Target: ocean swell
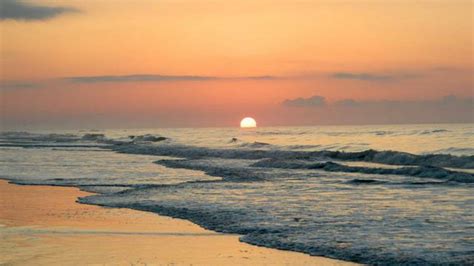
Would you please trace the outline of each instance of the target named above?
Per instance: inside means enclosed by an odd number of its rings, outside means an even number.
[[[354,161],[369,162],[394,165],[433,166],[440,167],[444,167],[474,169],[474,156],[457,156],[446,154],[435,154],[417,155],[404,152],[392,151],[384,151],[368,150],[360,152],[322,151],[294,151],[278,149],[222,149],[181,145],[174,144],[168,145],[152,145],[124,144],[111,147],[114,151],[132,154],[141,154],[167,156],[192,159],[207,158],[248,159],[264,159],[268,158],[277,159],[329,160]]]
[[[360,173],[367,174],[390,175],[399,175],[426,178],[433,178],[464,183],[474,183],[474,174],[447,170],[439,167],[429,166],[404,167],[396,168],[381,168],[359,167],[343,165],[333,162],[313,162],[293,160],[267,159],[252,164],[253,167],[263,167],[289,169],[313,169],[322,170],[330,172],[337,172]]]

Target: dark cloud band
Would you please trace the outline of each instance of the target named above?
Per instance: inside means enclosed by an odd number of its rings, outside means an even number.
[[[79,12],[79,10],[74,8],[68,7],[53,7],[49,6],[35,5],[28,3],[20,1],[12,0],[2,0],[0,3],[0,20],[26,20],[24,21],[46,20],[51,19],[59,15],[66,13],[72,13]]]
[[[277,77],[271,76],[256,76],[234,77],[201,76],[187,75],[162,75],[142,74],[137,75],[115,75],[93,76],[89,76],[67,77],[62,80],[64,80],[75,83],[90,83],[113,82],[151,82],[174,81],[199,81],[222,80],[270,80],[277,79]]]
[[[283,105],[289,107],[319,107],[324,106],[326,105],[326,101],[324,97],[320,96],[311,96],[313,97],[305,98],[288,99],[282,102]]]
[[[434,107],[441,108],[449,106],[467,107],[473,109],[474,107],[474,98],[470,97],[466,98],[461,98],[451,95],[445,96],[441,98],[432,100],[408,100],[402,101],[390,100],[368,101],[360,101],[352,99],[345,99],[330,103],[327,103],[325,97],[316,95],[308,98],[285,99],[281,104],[287,107],[299,107],[314,108],[324,106],[340,107],[355,108],[380,107],[396,109],[403,109],[409,107]]]
[[[414,73],[402,73],[388,74],[368,73],[364,72],[364,73],[339,72],[338,72],[334,73],[332,73],[329,77],[333,79],[346,80],[350,80],[373,81],[394,81],[407,79],[416,78],[420,77],[421,75]]]

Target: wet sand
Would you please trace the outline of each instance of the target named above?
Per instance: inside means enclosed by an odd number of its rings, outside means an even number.
[[[0,179],[0,264],[17,265],[83,265],[88,264],[137,265],[348,265],[352,263],[320,257],[316,257],[298,253],[253,246],[239,241],[239,235],[222,234],[204,229],[188,221],[161,216],[151,213],[127,209],[107,208],[76,203],[76,198],[91,195],[76,188],[43,186],[19,186]]]

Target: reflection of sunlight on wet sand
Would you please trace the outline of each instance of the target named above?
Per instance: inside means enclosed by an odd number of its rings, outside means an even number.
[[[275,265],[340,265],[344,262],[292,252],[281,251],[253,246],[238,241],[239,236],[221,234],[206,230],[185,220],[174,219],[149,213],[124,209],[105,208],[75,203],[76,198],[91,195],[74,188],[39,186],[22,186],[12,185],[0,179],[0,224],[5,224],[0,229],[2,240],[0,244],[0,263],[14,264],[39,264],[43,265],[52,264],[70,265],[85,264],[133,264],[138,263],[202,265],[256,265],[260,264]]]

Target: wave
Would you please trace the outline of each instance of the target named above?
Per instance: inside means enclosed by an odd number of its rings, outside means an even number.
[[[83,151],[90,152],[108,152],[108,150],[102,149],[93,149],[96,148],[92,146],[82,147],[76,147],[76,146],[64,148],[65,147],[56,148],[56,146],[51,150],[62,151],[80,152],[85,152]]]
[[[333,159],[347,161],[360,161],[378,163],[393,165],[409,165],[446,167],[463,168],[471,169],[474,168],[474,156],[457,156],[446,154],[435,154],[417,155],[404,152],[394,151],[378,151],[370,149],[362,152],[341,152],[337,151],[333,152],[321,152],[327,157]]]
[[[217,166],[211,163],[200,163],[199,161],[191,160],[159,160],[154,162],[154,163],[165,166],[169,168],[173,168],[195,170],[202,171],[206,173],[207,175],[222,178],[222,181],[245,182],[262,181],[268,178],[267,174],[256,171],[252,169],[241,167],[235,167]]]
[[[0,132],[0,139],[24,140],[29,141],[38,141],[61,142],[72,142],[77,141],[80,139],[77,135],[71,134],[59,134],[55,133],[47,134],[41,134],[25,132]]]
[[[130,143],[138,143],[159,142],[167,140],[169,139],[165,137],[150,134],[138,135],[132,135],[125,138],[120,138],[116,139],[108,138],[104,133],[86,133],[82,135],[68,134],[44,134],[24,132],[0,132],[0,146],[6,146],[13,147],[11,146],[26,147],[51,147],[55,145],[54,143],[60,143],[59,147],[64,147],[68,143],[81,143],[76,145],[77,147],[94,146],[89,143],[113,145],[120,145]]]
[[[276,135],[303,135],[308,134],[308,131],[291,131],[279,130],[281,131],[275,130],[277,131],[256,131],[255,134],[258,135],[264,136],[271,135],[269,136]]]
[[[51,142],[64,143],[81,142],[78,147],[93,146],[89,143],[82,143],[84,140],[101,144],[110,145],[110,149],[118,152],[135,154],[159,155],[186,158],[204,158],[209,157],[235,159],[263,159],[268,158],[318,160],[357,161],[396,165],[430,166],[469,169],[474,169],[474,155],[463,155],[459,156],[439,153],[418,155],[397,151],[379,151],[371,149],[358,152],[349,152],[326,150],[313,151],[289,150],[262,142],[244,143],[240,145],[241,149],[209,148],[175,144],[170,142],[162,143],[169,138],[147,134],[119,139],[109,139],[104,134],[90,133],[79,136],[71,134],[36,134],[25,132],[2,132],[0,137],[4,142],[0,146],[17,147],[49,147],[54,145],[49,143],[30,143],[34,142]],[[160,142],[160,145],[147,145],[151,142]],[[273,149],[262,149],[270,146]],[[296,149],[305,147],[295,147]]]
[[[157,136],[149,134],[145,134],[145,135],[132,136],[128,136],[132,139],[133,142],[141,142],[139,141],[148,142],[158,142],[167,140],[168,138],[161,136]]]
[[[90,196],[78,199],[80,203],[92,204],[109,207],[128,208],[156,213],[167,216],[189,220],[210,230],[241,235],[241,241],[260,246],[302,252],[313,255],[319,255],[372,265],[425,265],[438,264],[467,265],[472,256],[468,253],[446,250],[434,252],[425,247],[433,242],[419,242],[411,235],[399,230],[405,226],[406,218],[397,219],[396,210],[393,219],[380,221],[378,216],[364,216],[366,210],[371,214],[372,208],[362,208],[362,214],[341,218],[353,210],[333,216],[333,208],[337,211],[337,206],[330,207],[310,213],[282,204],[285,200],[275,199],[276,194],[280,197],[282,192],[275,194],[271,191],[265,190],[249,191],[240,183],[219,182],[199,184],[181,184],[174,187],[155,187],[127,190],[115,194]],[[434,228],[425,225],[426,219],[415,215],[408,220],[415,225],[414,229],[428,234],[425,241],[429,241],[438,236],[429,232]],[[226,201],[227,198],[231,198],[243,192],[249,200]],[[394,245],[393,239],[402,238],[407,245]],[[311,198],[299,197],[305,203]],[[304,193],[301,189],[295,193]],[[368,220],[370,225],[364,228]],[[229,195],[221,193],[225,190]],[[420,222],[420,228],[415,227]],[[304,196],[312,197],[309,193]],[[278,204],[271,204],[277,200]]]
[[[450,132],[450,130],[442,129],[432,129],[428,130],[415,130],[405,131],[399,130],[395,131],[391,130],[385,130],[363,131],[353,131],[331,132],[325,132],[326,135],[333,136],[344,136],[358,134],[363,135],[361,134],[366,134],[378,136],[401,136],[424,135],[429,135],[443,133]]]
[[[429,166],[406,167],[396,168],[378,168],[360,167],[343,165],[332,162],[312,162],[293,160],[292,161],[276,159],[264,159],[251,165],[254,167],[279,168],[286,169],[316,169],[331,172],[343,172],[368,174],[391,175],[397,175],[410,176],[424,178],[429,178],[442,179],[448,181],[453,181],[463,183],[474,183],[474,174],[447,170],[439,167]]]
[[[268,158],[275,159],[289,159],[322,160],[359,161],[395,165],[429,166],[474,169],[474,156],[457,156],[446,154],[435,154],[417,155],[403,152],[393,151],[385,151],[367,150],[359,152],[353,152],[331,151],[326,150],[320,151],[295,151],[276,149],[267,150],[259,149],[250,150],[242,149],[223,149],[200,147],[181,145],[161,145],[157,146],[145,145],[126,144],[113,146],[112,149],[118,152],[133,154],[141,154],[167,156],[192,159],[203,158],[252,159],[264,159]]]
[[[447,185],[451,184],[444,181],[411,181],[395,182],[391,182],[383,180],[373,179],[365,179],[355,178],[344,183],[355,185],[419,185],[423,186],[430,185]]]
[[[448,147],[450,148],[441,149],[433,151],[432,153],[437,154],[456,154],[469,156],[470,154],[474,154],[474,148],[464,148],[452,147]]]
[[[104,146],[105,145],[95,144],[48,144],[28,143],[0,143],[0,147],[10,147],[31,148],[103,148]]]
[[[287,148],[293,150],[302,150],[315,149],[323,147],[320,145],[290,145],[288,146],[284,146]]]
[[[433,134],[442,133],[450,132],[449,130],[443,129],[435,129],[433,130],[425,130],[420,132],[419,134],[422,135],[429,135]]]
[[[89,140],[96,141],[105,139],[105,134],[97,133],[87,133],[82,136],[83,141],[84,140]]]
[[[320,170],[328,172],[355,173],[361,174],[384,175],[393,175],[442,180],[444,182],[428,181],[419,181],[407,180],[399,182],[390,182],[394,184],[439,184],[449,182],[453,182],[469,184],[474,183],[474,174],[470,173],[447,170],[442,168],[429,166],[413,167],[387,168],[377,168],[367,167],[349,166],[331,162],[313,162],[294,160],[266,159],[256,162],[252,161],[239,165],[233,162],[229,162],[225,165],[220,165],[216,162],[211,160],[181,159],[176,160],[159,160],[154,163],[170,168],[184,169],[202,171],[207,175],[222,178],[222,181],[243,182],[252,182],[268,180],[273,180],[289,174],[276,172],[261,171],[257,168],[263,168],[311,170]],[[354,184],[380,184],[387,183],[386,181],[363,179],[356,178],[348,182]]]
[[[353,184],[384,184],[388,183],[386,181],[371,179],[357,179],[357,178],[349,181],[346,183]]]
[[[369,132],[369,133],[379,136],[391,135],[395,133],[394,131],[371,131],[373,132]]]
[[[271,145],[272,144],[261,142],[256,142],[258,141],[251,143],[243,143],[239,145],[239,147],[250,148],[257,148],[270,147]]]

